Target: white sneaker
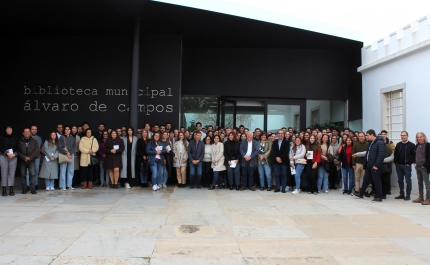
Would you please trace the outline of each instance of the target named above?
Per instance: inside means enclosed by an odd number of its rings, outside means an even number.
[[[323,191],[326,193],[329,193],[329,191],[327,190]]]
[[[48,187],[47,186],[46,191],[50,191],[50,188]]]
[[[157,191],[159,189],[157,185],[153,185],[153,189],[152,187],[153,191]]]
[[[167,185],[165,184],[163,184],[164,188],[167,188]]]
[[[127,184],[126,182],[125,187],[126,188],[130,189],[131,187],[128,182]]]
[[[76,188],[70,187],[68,187],[68,189],[73,190]]]
[[[290,190],[290,187],[288,185],[285,190],[288,191]]]
[[[62,188],[63,191],[66,191],[66,188]]]
[[[53,187],[51,187],[50,190],[53,191],[56,189]]]
[[[157,190],[161,189],[159,188],[161,187],[156,184],[155,187],[156,185]],[[161,185],[161,184],[160,183],[160,185]]]
[[[296,189],[291,193],[295,195],[299,194],[299,190],[297,189]]]

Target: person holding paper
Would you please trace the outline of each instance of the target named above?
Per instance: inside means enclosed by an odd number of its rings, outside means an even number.
[[[260,189],[262,192],[265,188],[265,177],[266,175],[267,185],[267,191],[271,191],[272,182],[271,167],[271,163],[270,156],[272,148],[272,141],[268,140],[267,139],[267,135],[265,132],[261,132],[259,136],[260,139],[259,144],[258,165],[258,169],[260,182]]]
[[[176,172],[178,183],[178,187],[181,188],[185,187],[186,181],[186,171],[188,156],[188,146],[189,144],[185,137],[183,132],[179,132],[178,136],[178,140],[175,142],[173,150],[174,154],[175,154],[174,159],[174,167],[176,168]]]
[[[164,155],[166,154],[166,148],[165,148],[163,143],[160,139],[160,134],[158,131],[153,133],[153,136],[150,142],[149,141],[146,147],[146,152],[148,156],[148,164],[150,167],[152,175],[152,179],[153,191],[156,191],[160,189],[159,185],[159,175],[161,171],[162,164],[164,159]]]
[[[45,142],[43,148],[45,155],[45,161],[43,161],[39,176],[45,179],[45,185],[47,191],[51,191],[55,190],[54,187],[54,180],[58,178],[58,171],[59,167],[58,160],[59,153],[58,149],[58,138],[56,132],[52,131],[49,137]]]
[[[306,173],[308,180],[308,187],[309,191],[308,194],[312,194],[317,195],[318,193],[317,185],[318,171],[318,164],[321,163],[321,148],[319,144],[316,140],[316,139],[315,135],[311,135],[309,139],[309,141],[306,146],[307,153],[306,154],[307,162],[306,169]]]
[[[110,181],[111,183],[111,188],[118,188],[118,182],[120,170],[123,166],[122,161],[122,154],[125,149],[124,143],[123,139],[120,138],[115,130],[112,130],[106,143],[104,151],[105,153],[105,158],[103,163],[105,169],[109,170]]]
[[[14,197],[14,185],[15,173],[17,165],[17,160],[18,140],[17,136],[13,132],[12,125],[6,125],[3,136],[0,139],[0,164],[2,177],[1,182],[3,190],[2,196],[7,196],[7,188],[9,185],[9,195]]]
[[[99,148],[98,141],[92,135],[92,130],[89,128],[85,130],[85,136],[81,138],[80,144],[79,145],[79,149],[81,153],[80,159],[81,175],[81,188],[84,189],[88,187],[88,189],[92,189],[93,182],[92,179],[93,179],[94,165],[91,164],[91,156],[95,156]]]
[[[241,191],[245,190],[245,189],[248,184],[249,190],[255,191],[254,182],[253,184],[254,174],[254,169],[258,164],[257,158],[259,150],[259,145],[257,141],[253,139],[253,132],[246,132],[246,140],[243,140],[240,145],[240,153],[242,158],[241,161],[242,175],[243,173],[242,180],[242,184]]]
[[[301,140],[299,137],[295,137],[295,142],[291,149],[290,154],[290,163],[291,167],[295,172],[294,177],[295,175],[295,183],[296,187],[292,194],[296,195],[299,194],[300,190],[301,179],[301,175],[306,165],[300,162],[305,159],[304,158],[306,153],[306,149]]]
[[[173,158],[170,154],[172,149],[172,144],[169,139],[169,135],[166,131],[161,134],[161,141],[164,145],[164,149],[166,150],[166,154],[163,161],[162,165],[161,172],[157,173],[159,174],[159,180],[158,178],[159,186],[162,188],[167,188],[166,184],[171,175],[172,166],[173,162]]]
[[[240,143],[238,142],[234,132],[230,132],[228,135],[228,140],[224,144],[224,152],[225,160],[227,171],[228,178],[230,186],[230,190],[234,189],[233,185],[236,185],[236,190],[240,190],[240,168],[238,164],[240,156]],[[234,181],[233,179],[234,176]]]
[[[218,182],[219,173],[222,171],[226,170],[226,168],[224,164],[224,146],[222,142],[220,142],[220,138],[219,135],[215,135],[214,138],[214,142],[212,145],[212,166],[214,174],[213,175],[213,181],[209,188],[209,190],[213,190],[215,186]]]
[[[271,158],[272,156],[273,165],[275,176],[276,188],[274,192],[281,192],[281,183],[282,185],[282,193],[286,193],[286,189],[287,177],[289,173],[288,171],[289,157],[290,146],[289,142],[285,139],[283,130],[278,130],[278,139],[273,142],[272,149],[272,153]]]

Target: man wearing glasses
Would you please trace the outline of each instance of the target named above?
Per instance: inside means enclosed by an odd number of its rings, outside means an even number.
[[[276,186],[275,192],[279,192],[282,184],[282,193],[286,193],[287,176],[288,172],[289,162],[289,152],[290,146],[289,142],[285,137],[284,131],[282,129],[278,131],[278,139],[273,142],[271,155],[272,157],[274,171]]]
[[[402,131],[400,135],[401,137],[401,142],[397,143],[395,148],[394,155],[394,161],[396,168],[397,173],[400,192],[399,196],[395,197],[395,199],[399,199],[410,200],[410,196],[412,188],[411,175],[411,169],[412,169],[411,165],[415,163],[415,146],[412,142],[408,141],[408,134],[406,131]],[[406,181],[406,196],[405,192],[404,181]]]

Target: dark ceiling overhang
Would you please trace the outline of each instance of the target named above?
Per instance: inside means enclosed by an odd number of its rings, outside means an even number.
[[[80,0],[68,1],[48,0],[42,1],[26,0],[4,1],[0,4],[1,15],[0,20],[3,36],[16,37],[51,36],[113,35],[131,35],[133,18],[140,17],[142,33],[148,35],[182,35],[184,48],[272,48],[353,50],[362,48],[361,42],[285,26],[224,14],[181,6],[145,0]]]

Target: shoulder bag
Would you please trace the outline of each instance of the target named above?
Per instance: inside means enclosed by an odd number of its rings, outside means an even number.
[[[72,161],[72,159],[67,157],[66,155],[59,153],[59,160],[58,158],[59,164],[66,163],[71,163]],[[64,149],[65,149],[67,153],[68,151],[66,144],[65,136],[63,136],[59,139],[63,138],[64,142]]]
[[[97,155],[90,155],[90,165],[95,166],[95,165],[99,165],[99,159],[95,156]],[[94,141],[94,136],[92,139],[91,149],[90,147],[91,151],[92,150],[92,146]]]

